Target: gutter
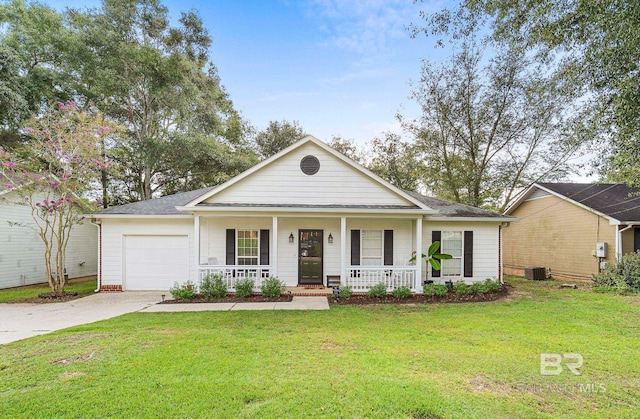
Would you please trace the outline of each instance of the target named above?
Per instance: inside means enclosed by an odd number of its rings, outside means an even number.
[[[90,219],[90,224],[91,224],[98,228],[98,243],[97,266],[97,287],[94,291],[94,293],[98,293],[100,291],[102,279],[102,262],[101,258],[102,252],[102,224],[100,220],[95,221],[94,222],[95,218]]]

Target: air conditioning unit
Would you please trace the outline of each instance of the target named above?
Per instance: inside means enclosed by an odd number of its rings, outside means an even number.
[[[525,267],[524,271],[526,280],[527,279],[534,280],[542,280],[546,279],[546,268],[544,267]]]

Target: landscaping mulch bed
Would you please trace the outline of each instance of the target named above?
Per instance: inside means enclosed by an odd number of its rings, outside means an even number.
[[[169,299],[159,303],[160,304],[172,304],[195,303],[227,303],[234,302],[232,303],[247,302],[288,302],[292,300],[292,296],[284,294],[277,298],[271,298],[265,297],[259,294],[248,297],[241,298],[231,294],[223,298],[218,298],[210,300],[205,299],[202,295],[198,294],[195,299],[185,299],[181,300]]]
[[[364,305],[387,304],[417,304],[440,303],[458,303],[495,301],[504,297],[508,294],[508,290],[506,286],[502,286],[499,292],[481,294],[459,295],[454,292],[449,292],[445,297],[431,297],[420,294],[414,294],[404,299],[399,299],[389,295],[384,298],[371,298],[364,294],[355,294],[348,298],[340,299],[333,295],[328,295],[328,300],[330,304],[341,305]]]
[[[41,304],[54,303],[65,302],[81,298],[87,295],[83,294],[79,294],[76,292],[53,293],[51,292],[49,293],[44,293],[40,294],[36,297],[33,297],[10,301],[6,302],[9,304],[20,303],[32,303]]]

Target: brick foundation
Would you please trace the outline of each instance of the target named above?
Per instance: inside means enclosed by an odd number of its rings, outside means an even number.
[[[101,285],[100,288],[100,292],[122,292],[122,285]]]

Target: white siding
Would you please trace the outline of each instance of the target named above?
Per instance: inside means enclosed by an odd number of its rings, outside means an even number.
[[[103,247],[102,285],[123,285],[124,276],[124,251],[125,235],[165,236],[180,235],[188,235],[189,245],[189,277],[193,279],[196,277],[195,256],[195,249],[193,236],[194,228],[194,219],[190,216],[183,219],[166,218],[148,219],[102,219]]]
[[[497,279],[499,268],[498,246],[499,238],[498,223],[463,222],[457,223],[435,222],[425,221],[423,229],[423,253],[426,253],[431,243],[432,231],[473,231],[473,277],[449,277],[431,278],[431,268],[423,263],[423,280],[428,274],[428,278],[437,281],[443,281],[451,279],[455,282],[458,280],[463,280],[469,283],[474,282],[483,281],[488,278]]]
[[[24,205],[14,204],[15,200],[19,199],[15,192],[4,196],[8,199],[0,204],[0,288],[5,288],[47,282],[44,260],[44,246],[36,231],[30,208]],[[66,267],[70,278],[95,275],[97,271],[97,228],[87,221],[73,228],[67,249]],[[21,225],[9,225],[16,222]]]
[[[207,203],[248,203],[271,204],[313,204],[324,205],[328,204],[349,205],[414,205],[403,198],[312,143],[308,143],[275,161],[228,188],[206,200]],[[300,160],[307,155],[315,155],[320,161],[319,173],[310,176],[303,173],[300,168]]]

